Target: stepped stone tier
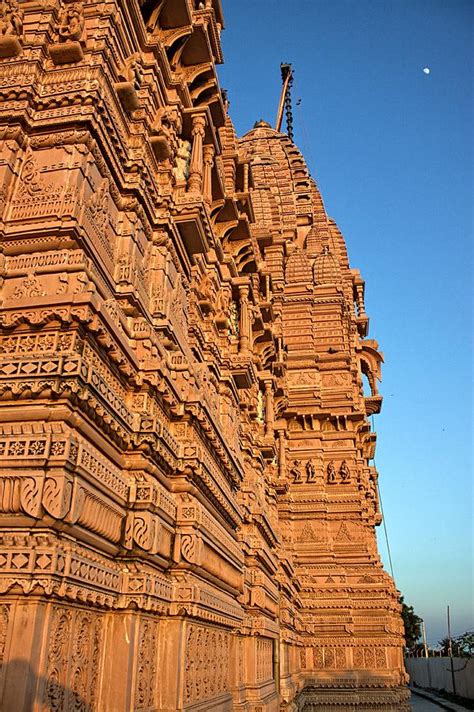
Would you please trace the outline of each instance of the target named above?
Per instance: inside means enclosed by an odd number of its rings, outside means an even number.
[[[343,237],[327,213],[302,156],[287,136],[261,121],[240,140],[236,137],[216,75],[223,22],[220,0],[90,0],[82,2],[0,0],[0,48],[1,417],[0,426],[0,707],[3,712],[57,711],[110,712],[231,712],[408,710],[399,596],[378,555],[374,527],[380,522],[374,454],[375,438],[367,418],[381,409],[377,387],[382,356],[369,333],[360,272],[350,268]]]

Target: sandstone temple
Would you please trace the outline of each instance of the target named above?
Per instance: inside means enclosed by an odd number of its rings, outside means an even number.
[[[349,265],[344,239],[326,209],[302,156],[288,135],[261,121],[241,139],[236,136],[215,71],[222,58],[220,34],[224,21],[220,0],[0,0],[0,232],[1,236],[0,605],[0,709],[4,712],[335,712],[408,710],[399,595],[378,554],[374,527],[381,522],[370,415],[380,412],[382,399],[378,392],[382,355],[369,335],[362,276]]]

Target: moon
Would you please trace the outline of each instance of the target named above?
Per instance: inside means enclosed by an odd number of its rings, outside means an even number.
[[[430,73],[430,69],[429,67],[425,67],[424,66],[423,71],[426,75],[429,75]]]

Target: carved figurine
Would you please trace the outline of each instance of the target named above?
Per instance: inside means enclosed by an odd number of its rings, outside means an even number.
[[[82,5],[79,3],[74,3],[62,9],[59,17],[59,21],[56,27],[58,34],[59,41],[63,43],[66,42],[78,42],[84,39],[84,31],[85,25]]]
[[[88,203],[88,207],[91,214],[100,228],[104,229],[107,223],[108,219],[109,189],[109,182],[107,178],[103,178],[95,191],[91,196]]]
[[[191,155],[191,144],[188,140],[178,139],[178,144],[175,159],[175,166],[173,170],[173,174],[177,182],[186,181],[189,176],[189,171]]]
[[[143,69],[140,56],[137,52],[126,59],[121,69],[118,73],[118,77],[120,81],[132,84],[135,90],[139,90],[141,86],[143,78]]]
[[[58,42],[49,47],[50,56],[54,64],[57,65],[77,62],[83,60],[83,51],[81,45],[85,40],[85,23],[82,4],[75,2],[62,8],[59,15],[59,20],[55,27],[58,37]]]
[[[23,39],[23,24],[24,12],[19,7],[17,0],[3,0],[0,5],[0,36],[17,36],[20,40]]]
[[[329,483],[331,483],[335,482],[336,478],[336,472],[334,464],[334,461],[330,461],[327,466],[327,478]]]
[[[143,69],[139,53],[135,53],[126,59],[121,69],[118,73],[118,77],[120,81],[115,84],[115,87],[121,102],[125,109],[130,112],[139,108],[139,98],[137,92],[141,86],[143,78]]]
[[[240,326],[239,311],[237,303],[235,301],[231,301],[229,311],[229,332],[234,336],[239,336],[240,330]]]
[[[199,301],[205,303],[211,303],[213,298],[213,294],[212,283],[211,279],[208,273],[205,273],[197,285],[195,289],[196,295]]]
[[[350,480],[350,471],[345,460],[343,460],[340,467],[339,472],[342,484],[343,483],[348,483]]]
[[[257,418],[256,418],[259,423],[264,423],[265,419],[265,407],[264,396],[260,388],[257,393]]]
[[[312,460],[309,460],[306,464],[306,468],[307,482],[314,482],[316,479],[316,468]]]
[[[228,326],[230,299],[227,289],[220,289],[217,295],[215,307],[215,321],[218,328],[227,328]]]
[[[5,1],[0,4],[0,36],[4,36],[10,34],[8,31],[10,27],[9,14],[9,9]]]
[[[294,460],[293,465],[290,470],[290,473],[293,477],[293,481],[296,485],[296,483],[301,483],[302,481],[302,474],[299,460]]]
[[[163,161],[168,159],[172,162],[177,153],[179,146],[179,139],[182,129],[182,119],[181,114],[176,106],[169,106],[159,109],[153,127],[153,136],[149,139],[158,161]]]
[[[19,7],[17,0],[2,0],[0,3],[0,58],[18,55],[21,51],[21,42],[23,39],[23,21],[24,13]]]

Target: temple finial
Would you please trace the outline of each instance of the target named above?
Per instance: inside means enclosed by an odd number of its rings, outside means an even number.
[[[275,129],[280,132],[283,115],[283,111],[285,110],[287,126],[287,133],[290,139],[293,140],[293,121],[291,97],[291,89],[293,81],[293,72],[291,64],[281,63],[281,75],[283,84],[280,98]]]

